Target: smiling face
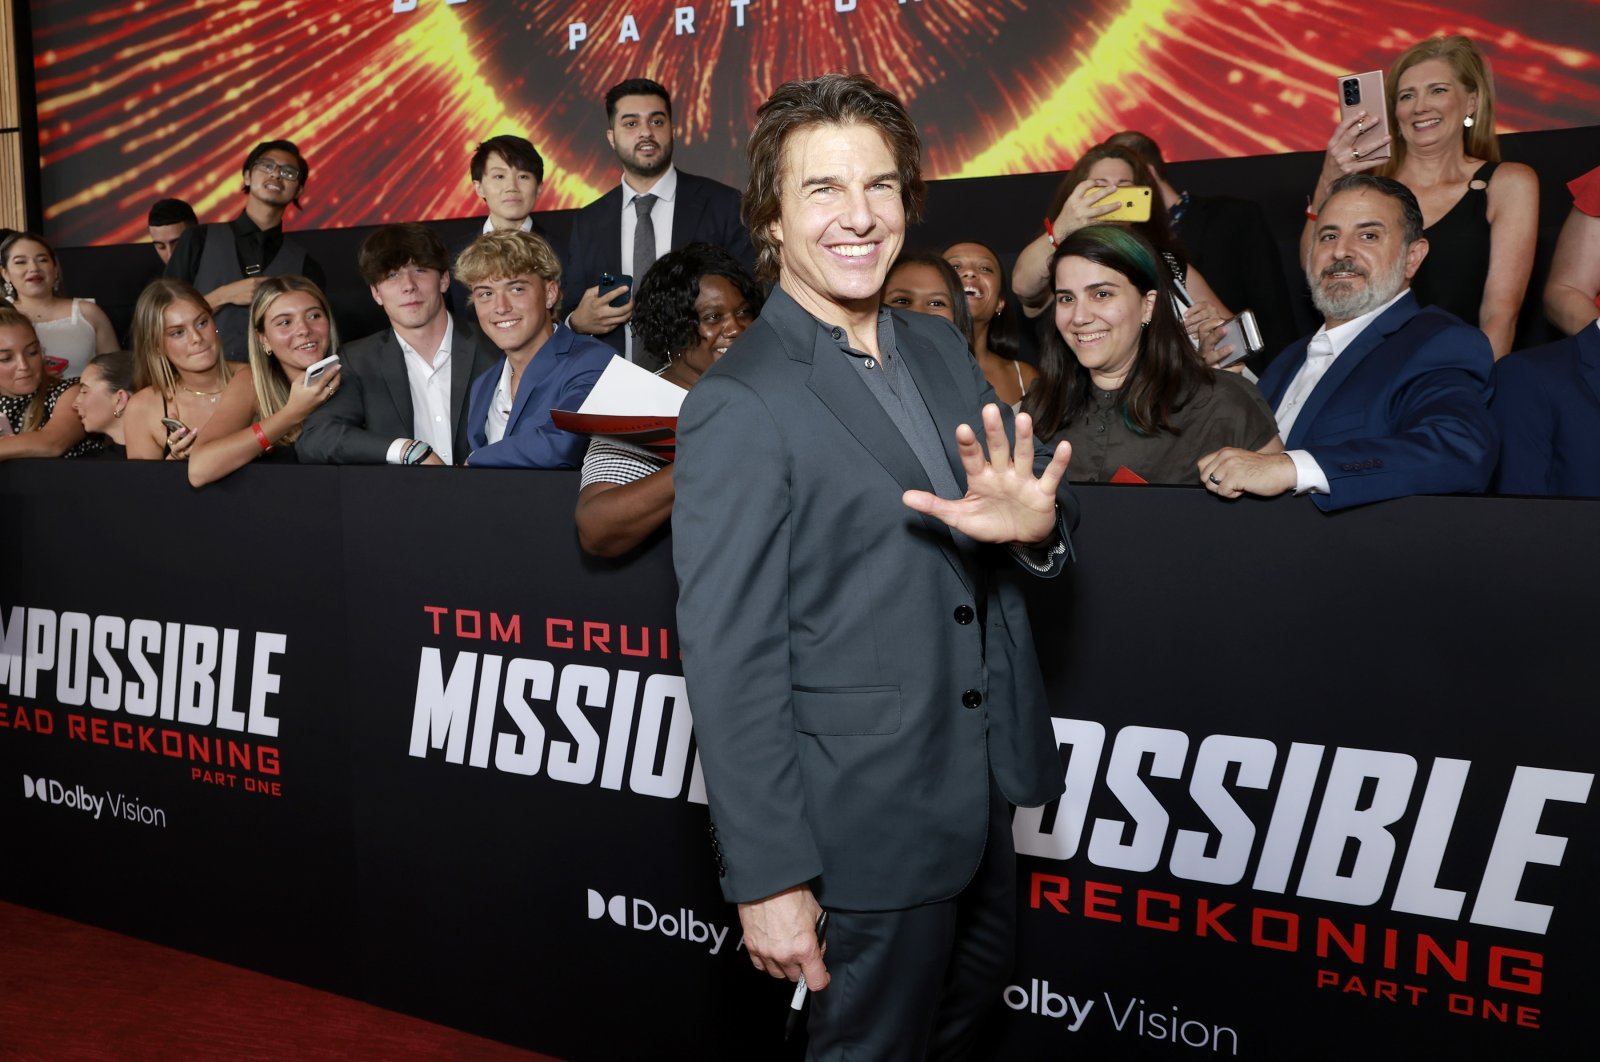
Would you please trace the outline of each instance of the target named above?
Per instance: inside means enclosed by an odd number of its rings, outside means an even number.
[[[780,286],[815,318],[836,323],[875,313],[886,272],[903,244],[906,221],[901,184],[889,145],[881,133],[868,125],[815,125],[791,133],[785,145],[779,219],[771,223],[770,236],[781,245]]]
[[[405,329],[420,329],[433,322],[444,309],[444,294],[450,287],[450,274],[411,262],[400,268],[391,271],[375,285],[370,286],[370,292],[375,300],[384,310],[393,326]]]
[[[4,278],[13,285],[19,296],[34,299],[46,299],[52,296],[58,277],[58,267],[48,248],[34,240],[21,239],[14,242],[7,252],[4,264]]]
[[[698,292],[694,305],[696,320],[696,342],[677,359],[698,375],[724,356],[732,343],[755,319],[756,313],[734,283],[722,275],[707,274],[700,278]]]
[[[472,181],[474,190],[485,203],[495,228],[517,228],[532,211],[540,190],[540,181],[533,172],[517,168],[499,153],[491,151],[485,163],[482,180]]]
[[[286,374],[293,370],[303,370],[327,356],[330,336],[328,315],[317,298],[309,292],[291,290],[274,300],[266,307],[261,334],[264,344],[279,361]]]
[[[88,433],[105,433],[111,431],[117,418],[125,407],[129,397],[126,392],[113,390],[97,365],[90,365],[85,368],[80,377],[80,385],[73,407]]]
[[[472,285],[471,296],[481,329],[497,347],[508,355],[518,356],[535,352],[549,337],[555,328],[551,313],[559,297],[558,285],[534,274],[484,280]]]
[[[627,173],[631,176],[652,180],[660,175],[672,161],[674,131],[668,101],[656,95],[628,95],[619,98],[606,136]]]
[[[12,397],[25,397],[33,394],[42,380],[44,371],[42,348],[32,328],[24,326],[0,327],[0,394]]]
[[[956,319],[952,299],[941,273],[935,268],[922,262],[911,262],[898,265],[891,270],[883,294],[883,305],[943,317],[955,324]]]
[[[1450,140],[1460,141],[1463,135],[1463,119],[1477,110],[1477,94],[1469,92],[1457,77],[1449,62],[1443,59],[1432,59],[1414,65],[1403,72],[1396,87],[1395,102],[1395,117],[1400,133],[1411,148],[1426,147]]]
[[[168,306],[163,313],[163,351],[168,360],[179,373],[198,374],[206,373],[216,368],[220,355],[218,335],[210,313],[200,306],[185,300],[178,300]]]
[[[1157,292],[1142,293],[1123,273],[1085,258],[1070,255],[1059,260],[1055,273],[1055,325],[1078,361],[1089,371],[1095,386],[1107,390],[1119,390],[1137,358],[1143,325],[1150,320]]]
[[[281,149],[271,149],[258,158],[246,173],[247,191],[250,197],[277,208],[285,207],[294,200],[302,186],[303,180],[299,160],[292,154]],[[284,177],[284,171],[293,171],[297,176],[291,180]]]
[[[948,248],[943,256],[957,272],[975,324],[985,325],[1004,308],[1005,303],[1001,289],[1001,274],[1000,265],[994,254],[981,244],[971,243],[959,243]]]
[[[1328,200],[1320,211],[1307,264],[1307,276],[1314,302],[1330,327],[1355,319],[1385,304],[1404,288],[1427,253],[1427,240],[1421,239],[1407,246],[1404,241],[1404,219],[1400,203],[1391,196],[1365,189],[1339,193]]]

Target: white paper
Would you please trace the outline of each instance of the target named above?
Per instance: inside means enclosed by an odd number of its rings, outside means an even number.
[[[577,412],[586,415],[650,417],[676,417],[686,394],[686,390],[620,357],[614,356]]]

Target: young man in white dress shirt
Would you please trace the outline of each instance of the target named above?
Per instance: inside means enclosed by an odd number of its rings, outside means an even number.
[[[363,242],[357,263],[375,301],[383,308],[391,327],[342,348],[341,389],[309,418],[295,450],[302,463],[460,464],[467,455],[466,417],[470,382],[492,365],[500,353],[473,330],[454,320],[444,302],[451,280],[446,246],[430,228],[414,222],[380,228]]]

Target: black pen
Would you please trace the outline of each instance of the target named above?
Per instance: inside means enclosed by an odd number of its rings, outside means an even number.
[[[801,1017],[809,989],[802,971],[791,1000],[789,1013],[786,1020],[785,1040],[791,1039],[800,1027]],[[828,911],[822,910],[816,922],[815,932],[820,950],[824,937]]]

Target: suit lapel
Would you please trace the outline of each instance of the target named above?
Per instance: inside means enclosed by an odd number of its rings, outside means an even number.
[[[452,425],[460,425],[463,421],[471,384],[476,356],[476,338],[471,330],[461,326],[452,320],[450,416]]]
[[[530,397],[539,388],[543,381],[556,371],[553,360],[570,349],[572,333],[560,324],[552,334],[537,350],[524,370],[523,379],[518,385],[516,398],[507,424],[506,435],[511,435],[527,408]]]
[[[959,382],[952,375],[946,362],[913,331],[905,329],[896,331],[897,342],[901,344],[902,364],[913,376],[928,412],[938,432],[946,457],[960,490],[964,493],[967,485],[965,473],[954,434],[954,426],[965,421],[982,437],[981,410],[970,409],[970,403],[964,399]]]
[[[812,371],[808,385],[839,421],[889,474],[901,489],[933,492],[933,486],[915,452],[843,352],[819,329],[811,351]],[[918,520],[934,537],[950,566],[970,591],[976,584],[955,544],[948,526],[936,518],[919,514]],[[914,342],[908,330],[896,329],[896,342],[908,345],[899,349],[902,369],[913,360],[923,361],[919,351],[906,356]],[[951,458],[958,483],[964,491],[964,478],[958,459]],[[919,388],[933,375],[925,369],[916,375]],[[936,429],[942,424],[938,415],[933,416]],[[947,451],[954,445],[952,440],[945,440]]]
[[[678,174],[678,183],[673,212],[671,250],[680,250],[689,243],[694,235],[703,232],[701,217],[706,207],[706,199],[696,193],[696,182],[680,170]]]
[[[843,425],[904,490],[932,491],[932,487],[915,453],[851,364],[848,356],[829,340],[825,332],[818,329],[811,354],[812,370],[808,383],[810,388]]]
[[[1333,364],[1313,389],[1296,418],[1289,439],[1284,440],[1286,450],[1300,447],[1324,406],[1363,361],[1392,334],[1401,328],[1419,310],[1414,295],[1408,291],[1402,298],[1368,325],[1334,360]]]
[[[415,422],[414,411],[408,376],[404,360],[404,354],[392,326],[383,336],[383,345],[378,358],[379,370],[393,402],[408,433]]]
[[[1309,344],[1309,339],[1301,339],[1290,345],[1270,365],[1266,375],[1262,380],[1264,397],[1275,412],[1282,401],[1288,387],[1304,363]]]

